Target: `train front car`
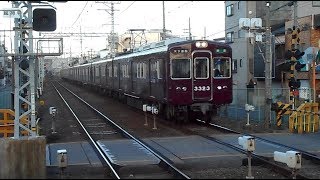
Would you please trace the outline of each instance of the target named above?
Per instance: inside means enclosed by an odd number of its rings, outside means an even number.
[[[232,102],[232,87],[231,64],[231,48],[226,44],[203,40],[199,41],[194,40],[171,44],[168,48],[170,62],[166,68],[169,70],[167,82],[167,96],[168,104],[166,108],[166,114],[167,118],[174,118],[179,121],[187,121],[195,119],[195,118],[210,122],[218,107],[224,104],[228,104]]]

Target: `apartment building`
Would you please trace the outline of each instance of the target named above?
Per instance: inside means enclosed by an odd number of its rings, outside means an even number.
[[[239,29],[239,18],[262,18],[262,27],[266,27],[266,13],[268,9],[266,5],[266,1],[225,1],[225,34],[226,40],[233,49],[233,67],[234,89],[259,88],[265,88],[264,75],[264,58],[260,55],[265,52],[265,47],[263,43],[251,41],[248,37],[250,33],[246,30]],[[272,88],[289,88],[287,78],[289,74],[288,72],[284,72],[279,68],[285,60],[285,52],[291,44],[290,34],[287,29],[292,26],[292,22],[294,18],[294,7],[292,1],[270,1],[270,23],[272,34],[274,35],[273,60],[273,75]],[[297,11],[296,15],[299,22],[308,21],[312,28],[306,32],[302,31],[303,37],[301,48],[300,50],[303,51],[311,46],[318,46],[319,37],[316,33],[320,31],[311,23],[315,23],[316,15],[320,13],[320,3],[317,1],[297,1]],[[244,93],[241,100],[245,103],[248,102],[249,93]],[[309,87],[309,80],[308,83],[302,82],[300,86]],[[310,78],[309,76],[297,76],[306,80]],[[306,23],[298,23],[298,27],[302,27]]]

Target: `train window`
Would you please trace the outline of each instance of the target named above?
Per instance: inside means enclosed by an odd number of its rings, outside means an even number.
[[[213,76],[217,78],[218,77],[231,77],[231,71],[230,73],[231,63],[231,59],[227,57],[220,57],[218,58],[214,58],[213,73],[214,73]]]
[[[112,77],[117,77],[118,69],[118,67],[116,65],[114,68],[114,75],[113,73],[114,76]]]
[[[150,71],[150,78],[152,79],[156,79],[157,77],[157,70],[158,72],[157,65],[158,61],[151,60]]]
[[[140,72],[141,72],[140,68],[141,70],[140,65],[140,63],[137,63],[137,78],[140,78],[141,76]]]
[[[125,77],[129,78],[130,77],[129,74],[129,67],[127,63],[125,66]]]
[[[95,72],[96,73],[95,76],[99,76],[99,67],[97,65]]]
[[[104,77],[105,75],[105,66],[102,66],[101,71],[101,76]]]
[[[110,66],[108,66],[108,76],[111,77],[112,77],[112,67]]]
[[[143,69],[142,76],[144,78],[146,78],[147,71],[145,70],[147,70],[147,66],[146,63],[141,63],[143,64],[143,68],[141,69]]]
[[[162,79],[162,73],[161,69],[163,69],[160,67],[164,67],[162,65],[163,61],[161,60],[162,59],[158,60],[156,65],[157,71],[157,75],[158,79]]]
[[[209,59],[205,57],[198,57],[194,59],[194,74],[195,78],[200,78],[198,79],[204,78],[208,78],[209,76]]]
[[[120,76],[125,77],[129,77],[128,69],[128,65],[124,64],[126,65],[121,65],[121,71],[122,75]]]
[[[145,63],[137,63],[137,78],[146,78],[146,71],[147,67]]]
[[[161,72],[161,67],[163,67],[159,64],[162,63],[162,60],[158,59],[160,60],[151,60],[150,73],[151,79],[162,79]]]
[[[190,78],[190,69],[191,71],[190,59],[172,59],[171,62],[171,77],[174,78]]]

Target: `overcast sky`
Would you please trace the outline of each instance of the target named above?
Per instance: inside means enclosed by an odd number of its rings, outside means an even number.
[[[189,18],[190,16],[191,31],[192,35],[199,39],[206,35],[208,39],[218,38],[224,36],[225,20],[225,12],[224,1],[165,1],[165,25],[166,29],[171,30],[173,35],[187,36],[187,30],[189,26]],[[96,1],[69,1],[66,3],[52,3],[57,9],[57,28],[55,32],[80,32],[80,27],[82,32],[87,32],[107,33],[111,32],[111,27],[110,4],[96,3]],[[129,29],[134,29],[136,28],[149,30],[152,29],[163,29],[163,10],[162,1],[115,1],[114,9],[115,19],[115,32],[120,35],[125,33]],[[93,49],[93,51],[97,51],[106,47],[106,37],[96,38],[83,38],[83,51],[87,51]],[[72,51],[79,48],[80,37],[73,37],[64,39],[65,48],[69,49],[72,43]],[[5,29],[10,26],[7,20],[0,16],[0,29]],[[0,2],[0,8],[11,8],[12,4],[6,1]]]

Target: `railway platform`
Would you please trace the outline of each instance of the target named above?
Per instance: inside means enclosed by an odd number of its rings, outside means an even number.
[[[188,162],[214,162],[213,164],[221,167],[225,166],[230,168],[230,165],[241,166],[243,160],[246,156],[227,147],[199,136],[180,136],[178,137],[152,138],[143,139],[144,142],[151,146],[153,150],[160,152],[176,164],[182,164]],[[99,142],[103,147],[104,151],[112,158],[112,163],[122,166],[137,164],[145,165],[150,163],[150,165],[159,163],[159,160],[155,156],[150,154],[146,149],[130,140],[107,140],[99,140]],[[47,166],[57,166],[57,150],[66,148],[68,157],[68,165],[84,165],[101,166],[101,162],[88,142],[71,142],[69,143],[57,143],[47,144],[46,155]],[[312,153],[316,155],[320,155],[320,143],[317,143],[320,136],[320,133],[306,134],[278,133],[265,133],[263,134],[254,134],[256,136],[299,149]],[[273,152],[276,151],[284,152],[292,150],[262,141],[256,139],[255,154],[273,158]],[[213,137],[221,141],[240,146],[238,143],[238,139],[239,135],[214,135]]]

